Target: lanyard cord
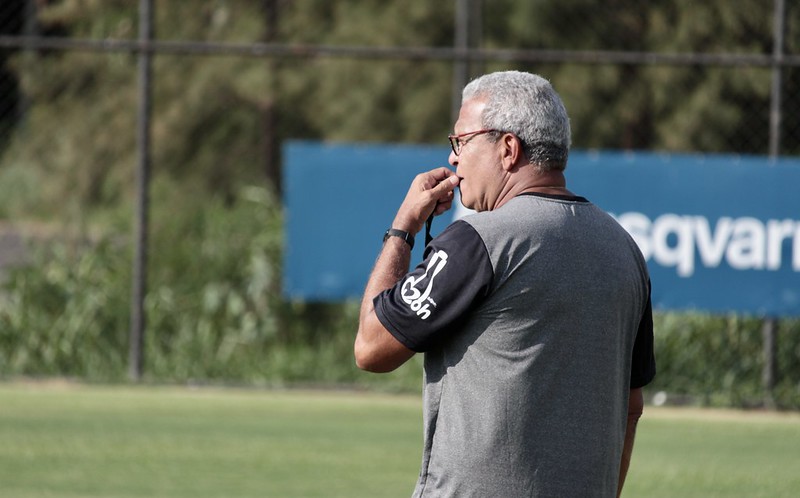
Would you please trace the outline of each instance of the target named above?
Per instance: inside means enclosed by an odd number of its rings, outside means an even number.
[[[431,235],[431,227],[434,216],[434,213],[430,213],[432,214],[427,218],[426,222],[425,235],[425,246],[426,246],[430,243],[433,238]]]

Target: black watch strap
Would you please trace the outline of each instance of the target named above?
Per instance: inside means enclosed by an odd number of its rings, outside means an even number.
[[[384,243],[389,237],[395,236],[402,239],[409,245],[410,249],[413,249],[415,240],[414,236],[407,232],[399,229],[389,228],[385,233],[383,239]]]

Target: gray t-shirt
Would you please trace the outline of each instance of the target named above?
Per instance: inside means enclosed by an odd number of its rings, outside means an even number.
[[[646,264],[635,242],[611,217],[583,198],[523,194],[494,211],[473,214],[451,225],[426,248],[424,261],[396,285],[374,299],[378,319],[398,340],[411,349],[425,352],[424,421],[424,449],[422,466],[414,497],[615,496],[626,423],[629,389],[649,383],[655,374],[649,282]]]

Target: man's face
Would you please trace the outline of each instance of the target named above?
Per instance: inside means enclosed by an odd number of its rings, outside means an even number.
[[[452,150],[448,160],[450,164],[456,167],[456,174],[460,180],[459,186],[462,204],[466,207],[478,211],[485,211],[493,208],[499,192],[499,183],[502,171],[497,153],[497,145],[488,141],[485,133],[464,138],[460,152],[457,157]],[[454,135],[482,130],[481,115],[486,103],[480,99],[471,99],[463,103],[457,120],[454,127]]]

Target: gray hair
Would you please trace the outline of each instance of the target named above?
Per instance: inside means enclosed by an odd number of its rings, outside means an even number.
[[[568,153],[571,142],[571,134],[569,120],[565,107],[559,95],[547,80],[535,74],[516,71],[504,71],[487,74],[477,78],[469,83],[462,92],[462,102],[475,98],[484,99],[486,104],[481,117],[482,127],[505,132],[511,132],[519,138],[523,145],[523,151],[529,162],[540,167],[544,170],[562,170],[566,168]],[[501,133],[494,133],[487,136],[493,141],[499,140]]]

